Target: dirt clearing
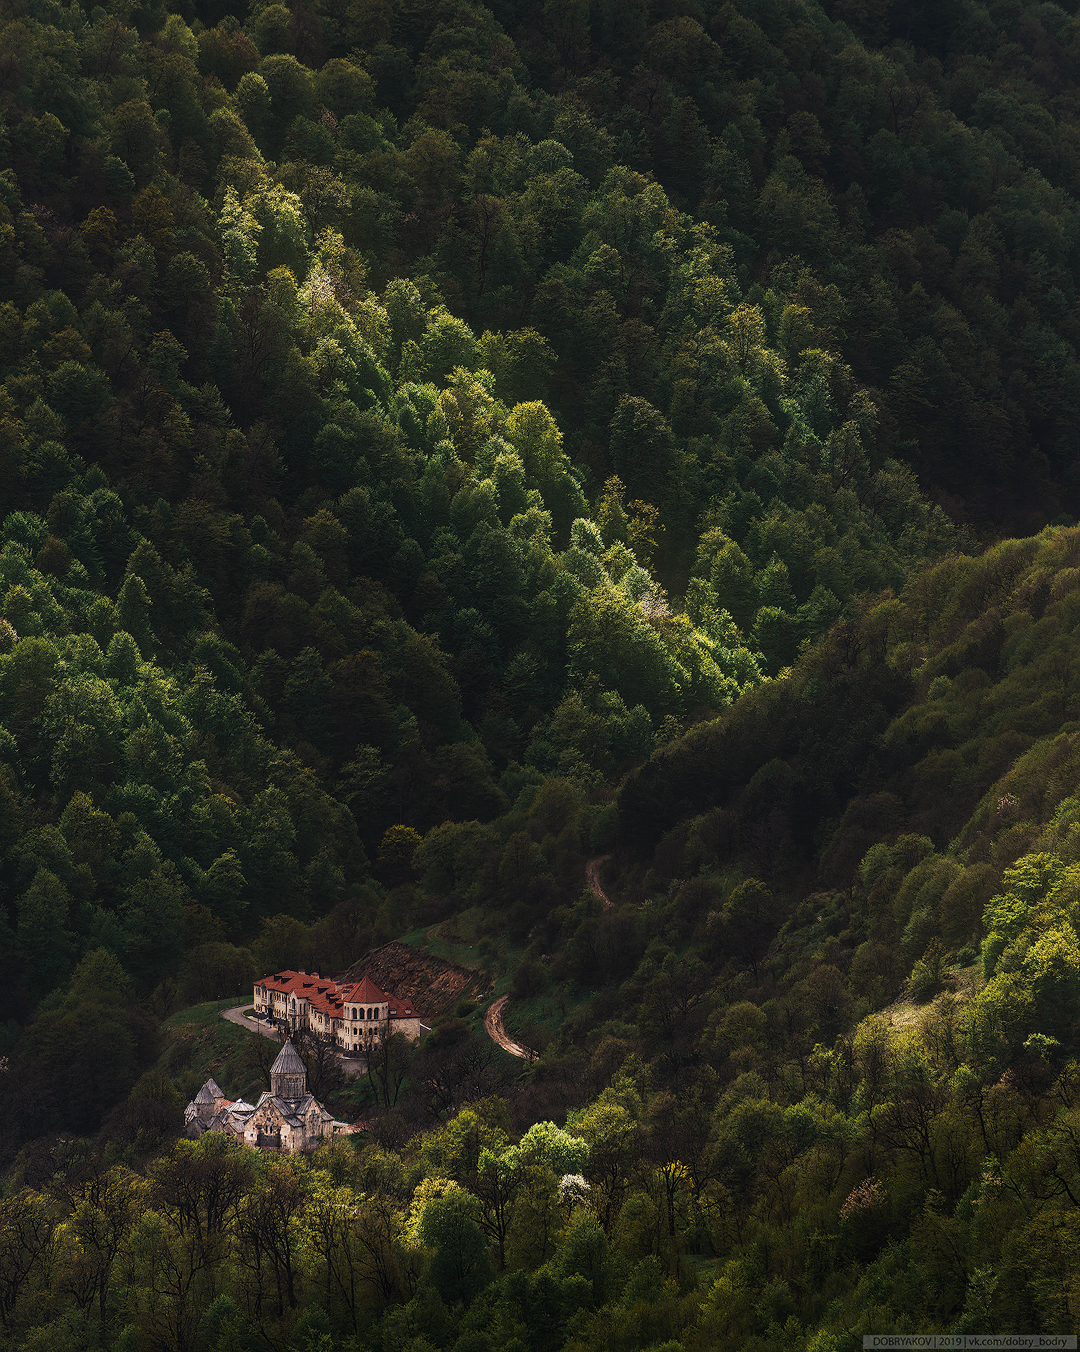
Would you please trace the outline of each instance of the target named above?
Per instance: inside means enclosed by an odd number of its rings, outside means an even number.
[[[338,978],[340,984],[357,981],[366,975],[383,990],[410,1001],[426,1022],[453,1010],[460,1000],[467,998],[481,1002],[491,992],[491,980],[486,974],[451,962],[394,940],[353,965],[343,977]]]

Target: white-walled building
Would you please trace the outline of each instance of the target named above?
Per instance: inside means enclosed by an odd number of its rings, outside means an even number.
[[[292,1031],[310,1031],[333,1043],[347,1053],[361,1053],[387,1036],[399,1032],[415,1042],[426,1028],[410,1001],[380,990],[366,975],[361,981],[342,986],[317,974],[287,970],[261,978],[254,986],[254,1007],[258,1013],[284,1024]]]

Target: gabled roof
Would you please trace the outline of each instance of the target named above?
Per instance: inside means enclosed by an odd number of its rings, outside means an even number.
[[[299,1000],[306,1000],[313,1010],[335,1019],[344,1019],[344,1002],[369,1005],[387,1004],[389,1018],[418,1017],[418,1013],[408,999],[402,999],[382,990],[365,974],[361,980],[346,986],[340,986],[333,981],[310,974],[287,969],[261,978],[257,984],[271,991],[293,995]]]
[[[315,1011],[338,1018],[342,1017],[342,1000],[341,995],[334,983],[321,981],[314,984],[312,991],[303,991],[305,997]]]
[[[271,990],[287,993],[302,979],[300,974],[291,970],[286,971],[266,976],[257,983]]]
[[[271,1068],[271,1075],[279,1074],[290,1075],[306,1075],[306,1068],[293,1047],[291,1041],[287,1040]]]
[[[271,1095],[268,1100],[268,1104],[276,1109],[281,1118],[292,1127],[302,1127],[304,1123],[303,1119],[308,1105],[312,1100],[310,1095],[306,1095],[300,1100],[287,1100],[275,1095]]]

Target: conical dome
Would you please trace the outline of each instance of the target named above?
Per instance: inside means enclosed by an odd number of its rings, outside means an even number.
[[[201,1087],[194,1101],[195,1110],[200,1121],[208,1121],[213,1115],[217,1109],[216,1105],[224,1099],[224,1095],[212,1077]]]
[[[271,1068],[271,1091],[275,1096],[285,1099],[300,1099],[306,1095],[306,1068],[293,1047],[290,1040],[286,1042]]]

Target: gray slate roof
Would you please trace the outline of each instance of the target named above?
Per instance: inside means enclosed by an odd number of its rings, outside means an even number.
[[[262,1107],[268,1100],[274,1106],[288,1123],[293,1126],[300,1126],[313,1103],[323,1112],[322,1106],[315,1101],[310,1093],[305,1094],[303,1098],[296,1100],[288,1100],[272,1094],[268,1091],[264,1091],[259,1100],[257,1107]]]
[[[281,1051],[271,1067],[271,1074],[300,1075],[306,1075],[306,1068],[293,1047],[290,1041],[286,1041]]]
[[[242,1100],[223,1105],[209,1121],[203,1121],[198,1115],[197,1105],[207,1105],[224,1099],[224,1094],[213,1079],[209,1079],[185,1110],[186,1134],[193,1139],[208,1131],[220,1131],[229,1128],[241,1134],[255,1111],[268,1103],[272,1104],[284,1122],[294,1129],[305,1129],[307,1116],[313,1111],[322,1122],[333,1122],[333,1116],[307,1091],[299,1099],[286,1099],[264,1090],[255,1106]],[[286,1042],[274,1063],[272,1073],[289,1075],[306,1075],[305,1069],[291,1042]]]

